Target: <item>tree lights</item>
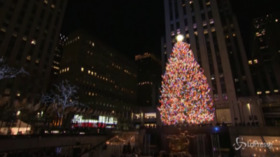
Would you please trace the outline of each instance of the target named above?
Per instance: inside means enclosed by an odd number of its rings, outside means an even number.
[[[178,40],[174,47],[170,57],[166,66],[166,73],[162,76],[163,80],[162,83],[160,100],[161,106],[157,107],[160,112],[162,122],[167,125],[182,124],[186,123],[191,124],[195,124],[208,123],[214,119],[214,111],[212,99],[210,95],[210,89],[207,82],[207,79],[203,73],[203,69],[200,66],[196,61],[191,50],[189,44],[182,42],[182,40]],[[180,37],[177,38],[181,39]]]

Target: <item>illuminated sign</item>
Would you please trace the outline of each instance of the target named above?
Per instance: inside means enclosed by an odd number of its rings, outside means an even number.
[[[74,115],[74,118],[72,120],[73,126],[76,127],[94,127],[92,128],[99,127],[104,128],[104,127],[108,128],[112,128],[107,126],[109,126],[116,125],[117,123],[117,118],[113,117],[103,116],[99,116],[98,119],[84,119],[82,115]]]

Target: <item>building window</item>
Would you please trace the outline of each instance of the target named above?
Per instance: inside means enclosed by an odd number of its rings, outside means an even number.
[[[81,67],[81,72],[83,72],[84,71],[84,67]]]
[[[144,117],[146,118],[144,119],[155,119],[156,117],[156,113],[145,113]]]
[[[31,44],[34,45],[36,45],[36,40],[34,38],[32,41],[31,39]]]

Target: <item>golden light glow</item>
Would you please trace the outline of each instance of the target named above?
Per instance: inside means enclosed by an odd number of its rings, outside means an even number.
[[[178,42],[183,41],[184,37],[184,36],[180,34],[176,36],[176,39]]]

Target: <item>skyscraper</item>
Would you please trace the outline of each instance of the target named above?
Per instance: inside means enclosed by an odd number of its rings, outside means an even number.
[[[137,62],[138,78],[137,82],[138,88],[138,105],[142,106],[156,106],[158,105],[159,91],[160,88],[161,64],[160,60],[156,58],[153,54],[146,52],[142,55],[136,55],[135,58],[136,64]]]
[[[125,119],[130,118],[130,112],[136,104],[136,80],[137,76],[136,71],[136,64],[131,60],[122,55],[90,35],[87,32],[79,30],[70,34],[63,48],[63,55],[60,66],[60,79],[66,79],[72,84],[78,87],[78,91],[79,101],[91,108],[98,113],[94,114],[101,115],[116,115]]]
[[[53,54],[59,34],[62,21],[67,2],[67,0],[50,0],[34,1],[30,0],[22,1],[13,0],[11,1],[0,1],[0,48],[1,50],[0,55],[5,59],[7,64],[18,68],[22,67],[30,74],[23,78],[19,78],[7,80],[1,82],[1,91],[8,95],[14,96],[17,92],[17,96],[24,97],[29,97],[33,98],[37,95],[39,96],[47,87],[52,64]]]
[[[268,14],[265,16],[253,19],[253,26],[251,46],[251,52],[248,61],[248,63],[252,71],[253,76],[253,80],[256,90],[256,94],[261,95],[265,95],[278,94],[280,85],[280,75],[279,71],[280,63],[279,65],[280,59],[280,45],[276,42],[280,36],[279,26],[280,24],[279,20],[277,16],[270,14]]]
[[[279,19],[279,15],[275,14],[267,14],[267,15],[260,17],[254,19],[252,24],[251,41],[251,48],[248,60],[248,64],[252,73],[254,86],[255,86],[255,92],[262,100],[262,107],[264,114],[264,118],[266,125],[279,126],[280,124],[280,116],[279,112],[280,104],[279,94],[280,80],[280,46],[278,40],[280,36],[280,32],[279,27],[280,26]]]
[[[183,34],[186,42],[190,43],[196,59],[203,68],[209,84],[212,90],[212,94],[216,108],[216,113],[217,121],[220,122],[232,123],[245,122],[248,118],[241,115],[243,108],[247,101],[238,101],[238,97],[251,96],[255,94],[251,76],[247,62],[247,58],[240,33],[238,23],[232,11],[228,0],[188,0],[184,1],[178,0],[164,0],[165,20],[165,30],[166,34],[164,39],[162,39],[162,56],[163,64],[164,66],[172,51],[172,47],[175,42],[175,36],[178,34]]]

